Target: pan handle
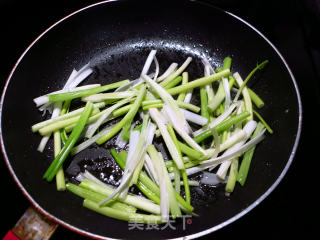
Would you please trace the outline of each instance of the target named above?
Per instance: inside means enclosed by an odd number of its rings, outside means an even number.
[[[55,231],[57,229],[58,225],[43,215],[38,212],[34,207],[29,207],[23,215],[15,225],[12,230],[9,230],[3,240],[49,240],[52,235]]]

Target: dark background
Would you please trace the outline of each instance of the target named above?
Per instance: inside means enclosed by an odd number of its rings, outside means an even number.
[[[232,237],[252,239],[261,237],[272,238],[299,236],[308,237],[314,232],[318,216],[319,206],[316,194],[319,188],[315,170],[319,157],[313,153],[316,149],[318,122],[316,117],[320,104],[319,90],[320,74],[320,0],[285,0],[279,1],[229,0],[225,1],[207,0],[207,2],[212,2],[217,6],[229,11],[245,19],[259,30],[276,46],[287,61],[297,81],[301,94],[303,106],[303,124],[301,140],[294,161],[285,177],[276,189],[259,205],[245,216],[224,228],[202,239],[228,239]],[[0,88],[2,89],[7,78],[16,61],[32,41],[47,28],[62,17],[80,8],[95,2],[87,0],[44,1],[40,2],[34,1],[0,0]],[[2,214],[2,219],[0,227],[0,239],[13,226],[29,205],[28,201],[22,194],[12,179],[2,158],[0,162],[1,202],[1,210],[10,210]],[[88,239],[61,227],[53,235],[52,239]]]

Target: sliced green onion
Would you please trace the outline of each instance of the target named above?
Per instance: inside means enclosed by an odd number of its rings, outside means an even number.
[[[254,110],[253,111],[253,112],[265,127],[270,134],[274,133],[273,132],[273,130],[271,128],[262,117],[259,113]]]
[[[67,142],[51,164],[50,166],[45,173],[43,177],[44,178],[49,181],[52,181],[53,178],[56,174],[69,154],[71,150],[77,141],[89,117],[92,111],[93,105],[91,102],[87,102],[87,103],[84,110],[81,115],[75,127],[69,137],[67,141]]]
[[[57,102],[64,101],[91,95],[117,88],[125,84],[129,83],[129,80],[124,80],[122,81],[121,81],[106,85],[103,86],[90,89],[77,91],[65,93],[48,95],[48,100],[51,102]]]
[[[230,73],[230,72],[229,68],[218,73],[210,75],[211,76],[204,77],[188,82],[188,83],[181,86],[178,86],[167,90],[169,94],[174,95],[184,92],[197,87],[203,86],[218,80],[223,77],[227,77]]]
[[[126,221],[129,222],[141,223],[150,224],[159,224],[163,221],[161,221],[161,217],[156,215],[150,215],[134,213],[127,212],[108,207],[102,206],[104,207],[98,206],[100,205],[88,199],[84,199],[83,206],[89,209],[99,213],[106,216],[120,220]]]
[[[249,170],[251,162],[255,149],[256,146],[254,146],[248,150],[244,155],[241,163],[237,177],[237,181],[243,186],[245,183]],[[260,122],[259,122],[255,130],[255,131],[251,137],[251,139],[253,139],[257,137],[263,130],[264,129],[264,125]]]
[[[118,133],[125,124],[133,119],[137,112],[140,106],[142,101],[144,98],[146,93],[146,89],[145,85],[142,85],[142,86],[140,89],[136,99],[134,103],[129,111],[121,121],[116,124],[114,128],[110,130],[107,134],[100,138],[96,141],[98,144],[102,144],[111,138]]]
[[[80,187],[71,183],[67,183],[66,187],[68,188],[66,189],[78,196],[85,199],[88,199],[96,203],[98,203],[103,200],[106,196],[96,192],[89,190],[85,188]],[[109,202],[111,203],[107,206],[118,210],[122,210],[122,211],[135,213],[137,209],[137,208],[134,207],[117,201],[112,201],[114,202]]]

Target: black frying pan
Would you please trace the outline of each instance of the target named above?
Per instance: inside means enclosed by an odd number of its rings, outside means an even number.
[[[36,40],[21,57],[10,75],[3,93],[1,103],[1,145],[7,165],[16,182],[27,197],[40,211],[62,225],[82,234],[99,238],[124,238],[147,239],[189,237],[198,237],[218,229],[234,221],[248,212],[264,199],[277,185],[290,166],[299,139],[301,127],[301,107],[299,94],[294,79],[288,66],[276,48],[256,30],[242,20],[230,14],[206,5],[195,2],[169,2],[149,3],[138,1],[116,1],[98,4],[79,11],[53,26]],[[152,49],[157,49],[159,62],[163,68],[173,61],[180,63],[188,56],[192,56],[194,60],[189,70],[191,77],[199,76],[203,72],[200,59],[205,56],[218,66],[222,63],[223,58],[228,55],[233,56],[233,68],[243,75],[248,74],[255,64],[269,58],[270,63],[267,69],[250,83],[267,104],[260,112],[268,120],[275,132],[258,147],[247,182],[244,189],[238,186],[230,198],[224,197],[223,191],[216,189],[212,198],[205,204],[194,204],[200,217],[192,219],[192,223],[183,230],[182,223],[177,223],[175,230],[168,228],[164,230],[128,230],[128,223],[106,218],[81,207],[81,199],[67,192],[57,192],[53,183],[49,184],[41,179],[52,158],[52,152],[48,149],[43,155],[35,150],[41,138],[29,130],[32,124],[42,119],[32,101],[34,97],[61,88],[72,69],[81,67],[90,60],[96,72],[88,79],[87,83],[99,82],[106,83],[126,78],[134,78],[138,76],[147,54]],[[98,155],[89,155],[91,160],[96,160]]]

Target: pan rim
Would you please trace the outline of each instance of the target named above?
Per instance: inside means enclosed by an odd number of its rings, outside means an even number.
[[[211,4],[206,4],[238,20],[253,30],[268,43],[280,58],[289,73],[295,89],[299,108],[299,115],[297,132],[292,150],[288,160],[283,170],[274,183],[260,197],[239,213],[220,224],[197,233],[191,234],[183,237],[173,238],[176,239],[191,239],[198,238],[216,231],[224,227],[237,220],[249,212],[262,202],[279,184],[286,174],[293,161],[299,142],[301,136],[302,124],[302,105],[301,98],[298,86],[294,76],[287,62],[279,51],[267,37],[266,37],[252,25],[245,20],[232,13],[216,7]],[[67,15],[54,23],[44,31],[29,45],[16,62],[7,79],[2,92],[0,104],[0,144],[3,157],[11,175],[21,191],[36,209],[41,213],[58,224],[67,228],[68,229],[85,236],[96,239],[115,239],[112,238],[92,233],[74,226],[56,217],[52,214],[48,212],[39,205],[26,190],[16,175],[9,161],[4,145],[2,133],[2,107],[7,88],[13,74],[23,58],[36,42],[40,39],[49,31],[63,21],[74,15],[75,15],[87,9],[106,3],[120,1],[118,0],[105,0],[100,2],[88,5]],[[195,2],[201,3],[201,1],[196,0]]]

